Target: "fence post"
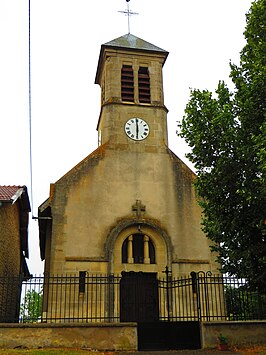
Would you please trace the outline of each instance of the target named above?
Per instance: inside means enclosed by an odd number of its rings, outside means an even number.
[[[115,308],[114,301],[115,300],[114,293],[114,274],[109,274],[107,280],[107,296],[106,300],[107,306],[107,321],[109,321],[109,322],[114,320],[114,306]]]
[[[201,321],[201,304],[200,297],[199,280],[199,274],[193,271],[190,273],[191,277],[192,283],[193,301],[195,297],[196,299],[197,315],[198,321]]]
[[[163,271],[166,275],[166,293],[167,299],[166,297],[167,305],[167,317],[169,323],[170,321],[170,296],[169,292],[170,286],[170,276],[171,272],[168,267],[169,266],[166,266],[165,271]]]

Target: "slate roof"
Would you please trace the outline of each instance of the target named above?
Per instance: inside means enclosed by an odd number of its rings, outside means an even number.
[[[127,34],[122,36],[104,44],[102,45],[108,47],[125,48],[141,50],[157,52],[161,52],[165,54],[168,54],[168,52],[144,40],[131,34]]]

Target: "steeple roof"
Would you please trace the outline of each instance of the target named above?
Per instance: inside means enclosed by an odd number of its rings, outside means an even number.
[[[144,40],[129,33],[104,44],[103,46],[110,47],[120,48],[124,48],[149,51],[157,52],[161,52],[167,54],[168,54],[168,52]]]
[[[129,33],[125,35],[124,35],[104,44],[102,44],[100,53],[99,58],[97,71],[95,81],[95,83],[99,84],[99,72],[102,64],[103,54],[105,49],[110,48],[118,50],[134,50],[143,52],[150,52],[160,54],[164,56],[164,63],[169,53],[166,51],[144,40]]]

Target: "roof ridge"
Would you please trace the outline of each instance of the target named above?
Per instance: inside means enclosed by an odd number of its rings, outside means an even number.
[[[24,185],[0,185],[0,189],[2,187],[13,187],[20,188],[24,187]]]

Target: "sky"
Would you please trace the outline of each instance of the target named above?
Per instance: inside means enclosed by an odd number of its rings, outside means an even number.
[[[50,184],[55,182],[88,155],[97,148],[98,140],[96,128],[100,110],[100,87],[94,83],[101,44],[105,43],[128,33],[127,16],[118,12],[128,9],[126,0],[31,0],[30,32],[31,54],[31,136],[32,158],[32,185],[30,169],[29,68],[29,0],[0,0],[0,163],[0,185],[24,185],[28,187],[32,210],[29,225],[29,250],[30,256],[28,263],[31,273],[38,274],[43,273],[43,264],[39,259],[38,222],[31,217],[38,215],[38,206],[48,198]],[[163,69],[165,105],[168,109],[168,132],[170,149],[192,168],[191,164],[185,158],[188,148],[183,140],[176,136],[177,122],[182,119],[191,88],[215,90],[219,80],[223,80],[233,89],[229,76],[229,61],[239,64],[239,54],[245,43],[243,34],[246,22],[245,15],[251,6],[252,0],[130,0],[130,9],[139,14],[130,17],[130,33],[170,52]]]

